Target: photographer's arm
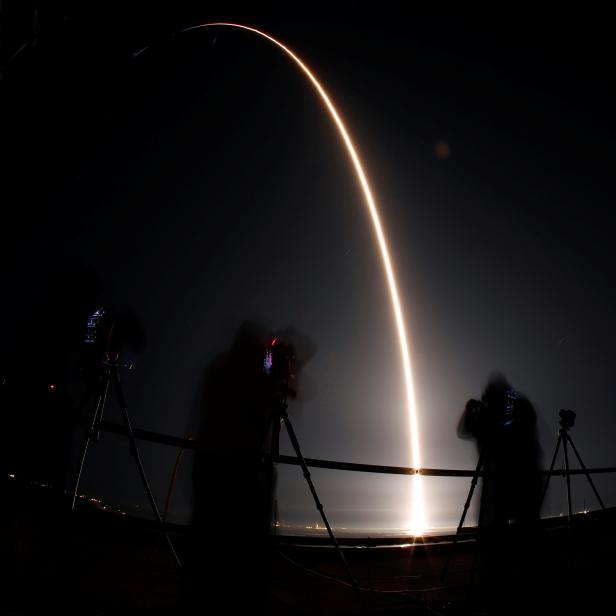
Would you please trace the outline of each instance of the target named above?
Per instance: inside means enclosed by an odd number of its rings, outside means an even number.
[[[476,437],[479,414],[482,404],[479,400],[471,399],[466,403],[464,411],[458,423],[457,430],[457,434],[459,438],[468,439]]]

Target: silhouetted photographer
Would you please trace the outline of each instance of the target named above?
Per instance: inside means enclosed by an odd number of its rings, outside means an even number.
[[[539,465],[541,450],[537,439],[535,410],[529,400],[513,388],[502,374],[493,374],[479,400],[473,398],[467,402],[458,427],[458,434],[463,438],[475,437],[478,447],[483,478],[478,526],[479,536],[479,551],[482,585],[488,594],[488,601],[498,600],[501,608],[507,592],[512,591],[511,584],[526,566],[521,561],[530,557],[522,551],[537,535],[539,526],[542,482]]]
[[[541,478],[539,466],[540,450],[536,430],[536,413],[531,403],[508,383],[504,376],[497,374],[491,377],[480,400],[472,399],[468,401],[458,427],[458,433],[462,438],[472,437],[476,439],[484,473],[479,521],[480,530],[500,530],[508,527],[510,521],[525,525],[532,525],[538,522],[541,491]]]
[[[228,605],[229,611],[256,612],[266,604],[269,590],[270,566],[269,538],[272,526],[272,506],[276,480],[275,463],[278,457],[278,442],[282,416],[286,409],[286,399],[297,395],[298,370],[314,354],[314,348],[308,339],[291,330],[275,336],[257,324],[247,322],[240,327],[230,350],[214,359],[206,371],[201,404],[203,412],[200,434],[200,445],[195,458],[193,473],[194,504],[193,535],[184,574],[184,600],[186,608],[197,610],[206,600],[208,604],[214,599]],[[296,346],[301,347],[301,359],[297,355]]]

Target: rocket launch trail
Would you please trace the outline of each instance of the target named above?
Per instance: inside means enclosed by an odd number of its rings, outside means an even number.
[[[398,337],[406,397],[406,410],[408,415],[410,436],[411,466],[419,471],[421,464],[418,421],[407,332],[394,269],[387,241],[379,213],[379,208],[373,196],[366,174],[351,138],[340,115],[326,91],[310,69],[292,50],[273,37],[262,31],[245,25],[221,22],[213,22],[200,24],[186,28],[181,33],[207,28],[234,28],[255,34],[269,41],[286,54],[306,76],[316,91],[331,117],[345,146],[362,191],[382,260],[382,264],[387,283],[393,315]],[[426,527],[426,520],[421,475],[412,477],[412,490],[408,530],[414,534],[420,534]]]

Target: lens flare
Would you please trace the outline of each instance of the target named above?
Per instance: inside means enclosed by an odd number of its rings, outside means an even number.
[[[411,454],[411,465],[417,470],[421,468],[420,459],[419,432],[409,349],[405,324],[394,271],[388,246],[376,203],[360,160],[343,121],[325,90],[307,66],[297,55],[281,42],[260,30],[245,25],[222,22],[213,22],[195,25],[181,31],[185,32],[208,27],[228,27],[248,31],[265,38],[287,54],[308,78],[318,93],[331,116],[345,145],[364,195],[365,204],[369,213],[380,251],[389,291],[399,341],[406,395],[406,403],[410,426]],[[426,523],[422,479],[419,474],[412,478],[412,495],[410,515],[407,530],[416,535],[420,534],[426,529]]]

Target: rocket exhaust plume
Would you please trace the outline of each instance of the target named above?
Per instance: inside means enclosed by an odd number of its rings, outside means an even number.
[[[239,24],[219,22],[201,24],[186,28],[182,32],[211,27],[227,27],[248,31],[268,40],[284,52],[302,71],[314,87],[331,116],[345,145],[364,196],[365,205],[368,210],[382,259],[382,263],[387,281],[393,313],[399,341],[406,395],[406,403],[409,421],[411,449],[411,466],[417,470],[418,474],[412,477],[412,494],[410,508],[410,519],[406,527],[412,534],[421,534],[426,528],[422,482],[419,470],[421,468],[417,412],[416,408],[409,350],[406,329],[393,266],[378,209],[360,160],[344,123],[325,90],[306,64],[289,48],[273,37],[257,29]]]

